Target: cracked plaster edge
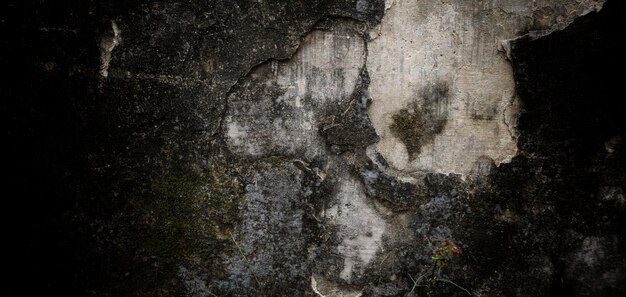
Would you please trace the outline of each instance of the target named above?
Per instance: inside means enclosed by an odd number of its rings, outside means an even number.
[[[382,18],[378,24],[372,28],[371,28],[367,34],[367,41],[371,41],[374,40],[379,37],[382,33],[382,27],[383,21],[384,21],[388,11],[392,8],[396,0],[385,0],[385,5]]]
[[[528,38],[535,40],[551,34],[554,32],[563,30],[570,26],[575,20],[590,13],[597,13],[602,9],[606,1],[601,2],[596,5],[592,5],[576,16],[561,23],[554,24],[551,29],[541,30],[535,30],[519,36],[509,39],[502,39],[497,44],[497,50],[503,53],[505,59],[511,66],[512,58],[512,43],[523,38]],[[367,147],[367,156],[377,167],[382,172],[392,175],[402,181],[417,184],[420,178],[427,174],[431,173],[457,176],[463,181],[467,181],[467,174],[452,171],[444,173],[440,172],[420,170],[403,171],[389,166],[385,166],[378,161],[376,144]],[[517,120],[523,111],[517,92],[515,91],[512,95],[510,100],[502,111],[504,125],[507,127],[507,131],[515,143],[515,152],[507,158],[493,163],[498,167],[503,164],[509,163],[518,155],[519,151],[517,144],[520,134],[517,130]],[[388,10],[392,8],[396,0],[385,0],[385,5],[383,17],[380,22],[376,26],[369,30],[366,42],[367,43],[376,39],[382,34],[382,26],[385,21]],[[512,115],[517,113],[517,118]]]
[[[297,44],[289,52],[288,56],[282,57],[270,57],[252,65],[230,85],[223,94],[224,106],[218,129],[219,133],[223,133],[226,129],[224,125],[228,113],[229,101],[229,97],[236,91],[236,87],[240,85],[241,81],[250,76],[257,69],[271,63],[278,62],[287,62],[293,59],[303,47],[305,38],[316,31],[328,31],[327,29],[318,27],[319,22],[331,19],[344,19],[351,20],[359,24],[363,24],[363,21],[355,18],[342,16],[327,15],[312,23],[309,29],[300,35]],[[351,290],[342,288],[341,284],[335,283],[328,280],[323,280],[323,282],[328,282],[327,286],[332,292],[325,295],[320,291],[320,284],[314,275],[312,275],[310,284],[313,291],[317,296],[328,297],[359,297],[363,295],[363,290]],[[360,40],[363,44],[363,54],[360,58],[359,79],[352,92],[352,97],[357,93],[362,86],[362,74],[367,71],[367,61],[369,53],[368,44],[368,32],[372,29],[367,27],[365,29],[357,30]],[[306,170],[314,172],[321,180],[325,180],[325,174],[320,175],[320,173],[311,169],[309,160],[295,159],[291,161],[299,163],[304,166]],[[352,105],[355,98],[352,98],[348,104]],[[286,156],[276,155],[271,156],[284,158]],[[349,105],[344,113],[351,107]]]
[[[340,19],[350,20],[355,22],[358,24],[365,24],[365,22],[356,18],[348,16],[325,15],[314,21],[308,29],[298,37],[297,42],[291,49],[287,56],[283,57],[269,57],[251,66],[231,84],[223,94],[222,98],[225,106],[220,114],[218,133],[225,134],[228,128],[223,124],[225,124],[229,109],[229,97],[235,92],[235,88],[239,85],[242,80],[248,77],[256,70],[268,64],[276,62],[286,62],[292,60],[302,48],[303,43],[307,36],[311,35],[315,31],[327,31],[327,29],[319,27],[319,24],[327,20]],[[362,66],[360,69],[360,73],[367,69],[367,62],[369,53],[368,44],[368,33],[371,29],[368,30],[367,28],[361,32],[357,30],[358,35],[360,35],[363,42],[364,52],[362,58]],[[357,92],[360,87],[360,83],[357,83],[353,92]]]
[[[522,39],[536,40],[549,35],[553,33],[558,31],[562,31],[571,25],[575,20],[579,18],[587,15],[591,13],[597,13],[603,8],[605,1],[601,4],[592,6],[584,10],[578,15],[562,23],[558,23],[553,25],[550,29],[529,31],[528,33],[509,39],[501,39],[498,46],[498,50],[504,53],[508,62],[512,61],[512,43]]]

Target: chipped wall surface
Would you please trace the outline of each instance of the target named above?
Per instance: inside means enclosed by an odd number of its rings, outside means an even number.
[[[305,160],[328,159],[326,128],[341,124],[335,117],[344,117],[354,104],[370,104],[367,111],[380,138],[375,147],[392,168],[404,172],[420,171],[424,172],[469,174],[478,160],[489,160],[498,164],[511,161],[517,151],[516,123],[520,106],[515,95],[512,69],[500,43],[515,36],[528,22],[532,8],[530,2],[526,6],[507,3],[475,3],[428,1],[396,1],[389,4],[381,23],[369,33],[372,40],[366,41],[353,23],[330,22],[309,33],[296,53],[289,60],[265,62],[237,82],[227,97],[228,105],[223,126],[228,146],[232,152],[247,158],[260,158],[270,156],[286,156]],[[335,196],[329,201],[333,206],[322,211],[328,226],[335,228],[336,243],[326,245],[341,256],[341,269],[317,278],[329,283],[337,282],[358,283],[372,270],[367,267],[384,249],[383,237],[393,238],[395,234],[385,234],[387,223],[372,201],[367,198],[363,185],[352,177],[335,171]],[[451,230],[441,225],[437,231],[430,231],[429,220],[424,220],[417,232],[441,238],[450,237]],[[443,195],[422,206],[427,213],[433,204],[438,206],[434,212],[449,212]],[[356,98],[364,78],[365,66],[369,75],[368,92],[364,98]],[[331,166],[341,166],[341,159],[330,159]],[[334,289],[346,293],[348,289],[335,284]]]
[[[364,40],[355,29],[341,24],[336,30],[328,31],[316,30],[308,34],[302,42],[302,47],[287,61],[271,61],[257,67],[235,87],[228,97],[228,109],[226,115],[225,128],[229,147],[235,152],[244,156],[291,155],[314,159],[322,153],[324,146],[318,135],[318,128],[335,110],[346,106],[357,86],[366,56]]]
[[[224,128],[229,148],[243,157],[255,158],[279,155],[310,160],[330,158],[326,143],[319,133],[345,124],[342,119],[357,105],[363,105],[362,99],[355,96],[362,87],[366,50],[363,32],[351,22],[341,23],[331,22],[322,29],[313,31],[303,39],[301,48],[288,61],[272,61],[259,66],[237,84],[228,97],[228,108],[225,119]],[[385,223],[368,201],[361,183],[348,174],[331,170],[333,177],[337,183],[334,187],[336,194],[331,200],[332,206],[324,210],[322,216],[330,227],[336,228],[337,246],[328,245],[332,251],[341,255],[342,268],[336,277],[350,282],[354,271],[363,274],[367,265],[371,262],[382,245]],[[333,168],[343,165],[341,159],[331,159]]]
[[[500,44],[503,40],[515,38],[530,28],[535,20],[545,29],[555,27],[579,14],[600,8],[601,2],[565,3],[550,1],[541,4],[534,1],[474,1],[396,0],[387,2],[387,9],[380,25],[372,31],[367,64],[372,81],[370,91],[373,101],[369,113],[380,139],[377,149],[394,168],[409,172],[420,171],[446,173],[468,174],[478,157],[488,157],[498,164],[510,161],[517,151],[517,139],[516,122],[519,112],[519,103],[516,97],[512,71]],[[429,134],[394,133],[394,125],[398,126],[398,114],[405,112],[416,113],[435,114],[442,122],[443,127]],[[428,130],[428,122],[412,120],[400,128],[406,130]],[[424,95],[424,90],[441,85],[447,89],[444,96]],[[564,5],[568,11],[561,15],[554,10],[560,10]],[[551,15],[543,15],[547,11]]]
[[[66,1],[40,1],[9,4],[0,11],[0,28],[6,29],[0,66],[12,73],[1,90],[3,111],[8,111],[9,183],[19,194],[15,207],[6,208],[25,216],[17,220],[1,217],[11,257],[5,295],[116,296],[324,296],[328,297],[387,296],[624,296],[626,292],[626,235],[624,110],[614,93],[621,93],[621,77],[613,75],[625,69],[623,53],[625,2],[618,0],[343,0],[280,0]]]

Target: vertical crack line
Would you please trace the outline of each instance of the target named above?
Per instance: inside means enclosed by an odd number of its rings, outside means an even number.
[[[515,130],[515,127],[512,127],[512,123],[510,121],[509,116],[507,116],[507,111],[514,107],[513,106],[516,100],[518,100],[517,96],[518,95],[514,94],[509,101],[502,111],[503,123],[507,126],[507,130],[509,134],[509,136],[517,142],[519,135]]]

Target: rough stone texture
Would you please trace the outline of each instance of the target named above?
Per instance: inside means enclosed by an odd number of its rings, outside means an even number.
[[[261,163],[252,171],[245,188],[244,202],[242,206],[241,223],[238,227],[237,233],[239,238],[232,236],[233,243],[237,244],[239,250],[225,257],[224,264],[226,270],[227,278],[214,284],[208,283],[205,292],[210,292],[214,288],[229,295],[297,295],[307,290],[310,275],[307,262],[309,238],[304,226],[306,206],[301,197],[306,196],[303,184],[303,173],[293,164]],[[255,279],[264,281],[260,286]],[[274,281],[267,282],[268,278]],[[243,257],[242,255],[255,255]]]
[[[625,111],[620,102],[623,55],[625,5],[620,0],[493,1],[370,0],[336,1],[56,1],[4,2],[0,15],[3,38],[0,65],[9,74],[0,90],[7,138],[8,192],[1,224],[6,248],[6,270],[11,272],[0,289],[2,295],[95,296],[626,296]]]

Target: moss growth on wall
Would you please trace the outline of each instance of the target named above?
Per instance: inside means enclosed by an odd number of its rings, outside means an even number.
[[[421,149],[424,145],[433,141],[435,135],[441,133],[447,120],[447,104],[449,93],[449,87],[444,81],[438,81],[421,89],[418,93],[419,100],[412,101],[407,107],[402,109],[392,116],[393,122],[389,127],[393,135],[402,141],[406,148],[411,160],[421,153]]]

